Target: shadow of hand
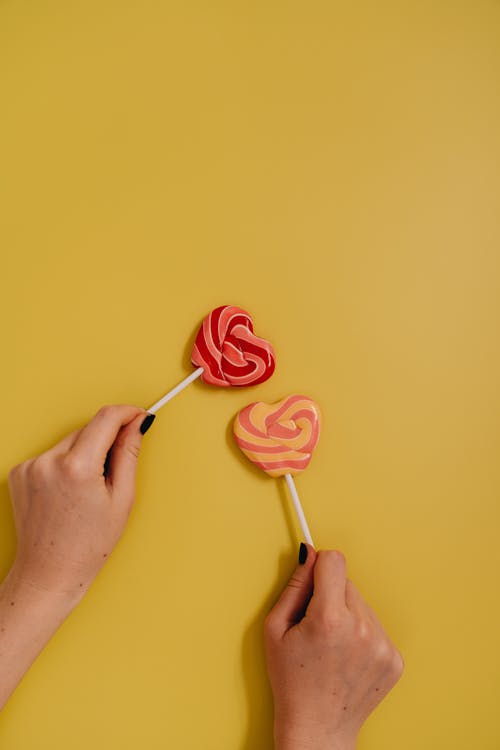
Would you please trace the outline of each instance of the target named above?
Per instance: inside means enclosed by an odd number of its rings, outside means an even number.
[[[266,671],[263,632],[263,626],[265,617],[277,600],[285,584],[293,569],[294,565],[289,555],[282,554],[279,559],[277,579],[265,599],[264,603],[245,631],[242,641],[242,667],[247,695],[248,707],[246,733],[239,750],[273,750],[274,746],[273,735],[273,698]]]

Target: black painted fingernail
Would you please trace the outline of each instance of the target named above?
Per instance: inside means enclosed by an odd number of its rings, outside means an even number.
[[[303,565],[305,563],[307,559],[308,551],[307,546],[303,543],[300,544],[298,562]]]
[[[145,418],[141,424],[140,429],[141,434],[145,434],[147,430],[148,430],[155,419],[156,415],[154,414],[148,414]]]

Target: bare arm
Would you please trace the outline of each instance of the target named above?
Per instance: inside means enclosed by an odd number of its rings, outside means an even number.
[[[135,498],[135,474],[142,436],[141,427],[148,414],[142,409],[134,406],[108,406],[102,408],[85,427],[72,433],[47,452],[15,466],[9,474],[9,484],[17,535],[17,551],[14,564],[0,587],[0,710],[42,649],[82,597],[109,556],[124,529]],[[102,472],[106,461],[107,471]]]
[[[10,695],[43,648],[80,599],[74,595],[47,591],[36,588],[25,582],[18,567],[15,564],[0,587],[0,708],[3,707]]]

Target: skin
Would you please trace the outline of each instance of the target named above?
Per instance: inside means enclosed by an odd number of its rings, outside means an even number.
[[[135,478],[142,437],[139,428],[148,412],[136,406],[116,405],[102,407],[86,426],[70,434],[47,452],[17,465],[9,472],[9,484],[17,536],[17,553],[13,564],[0,589],[0,710],[49,639],[82,598],[123,533],[135,499]],[[374,612],[368,607],[346,575],[346,561],[339,551],[316,551],[308,545],[307,561],[296,569],[281,596],[265,621],[265,641],[268,671],[275,701],[275,750],[353,750],[361,725],[401,676],[404,662],[390,641]],[[106,475],[102,470],[108,455]]]
[[[126,405],[104,406],[85,427],[70,434],[48,451],[13,467],[8,477],[17,537],[17,551],[13,565],[0,589],[0,709],[6,701],[31,664],[56,630],[79,602],[110,554],[123,532],[135,498],[135,474],[142,436],[139,429],[147,413],[144,409]],[[103,468],[109,448],[112,448],[107,474],[103,477]]]
[[[265,642],[268,671],[275,702],[275,722],[274,729],[276,750],[351,750],[355,748],[359,731],[365,720],[401,677],[403,670],[403,659],[389,639],[374,611],[365,603],[352,582],[346,576],[346,561],[341,552],[332,550],[316,551],[307,544],[308,553],[306,563],[298,566],[277,603],[267,617],[265,623]]]

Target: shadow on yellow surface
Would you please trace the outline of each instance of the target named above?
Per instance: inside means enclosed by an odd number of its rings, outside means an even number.
[[[346,551],[349,574],[383,622],[408,664],[404,680],[366,723],[357,750],[499,750],[498,617],[500,461],[500,271],[498,207],[500,203],[500,3],[487,0],[360,1],[167,3],[108,0],[11,0],[0,4],[0,212],[3,423],[0,433],[0,569],[5,572],[15,551],[6,480],[10,466],[48,448],[107,402],[149,405],[191,372],[190,349],[202,317],[217,304],[241,304],[277,350],[274,378],[254,389],[216,389],[197,381],[161,411],[140,452],[137,503],[125,536],[84,600],[54,638],[2,712],[0,745],[10,750],[138,750],[229,750],[270,750],[272,705],[263,662],[261,621],[293,568],[298,538],[285,487],[251,466],[232,442],[231,421],[244,405],[302,391],[317,399],[325,420],[317,455],[297,484],[316,544]]]

